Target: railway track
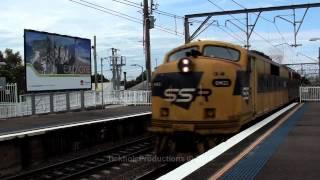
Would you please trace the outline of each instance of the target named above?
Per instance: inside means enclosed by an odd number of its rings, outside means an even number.
[[[110,174],[110,170],[103,170],[108,169],[118,170],[120,168],[113,165],[120,164],[125,165],[126,160],[144,154],[151,153],[153,148],[153,144],[152,143],[153,137],[147,137],[145,138],[139,139],[113,148],[88,155],[76,158],[66,161],[45,167],[38,169],[33,170],[20,174],[13,176],[8,177],[4,180],[51,180],[80,179],[98,179],[94,176],[99,176],[95,172],[103,171],[106,175]]]

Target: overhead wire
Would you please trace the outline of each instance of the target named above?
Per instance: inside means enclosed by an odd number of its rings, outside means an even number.
[[[282,41],[286,42],[283,44],[286,44],[290,46],[288,42],[281,32],[279,28],[276,23],[276,22],[273,21],[264,17],[265,16],[260,15],[260,18],[270,23],[272,23],[280,36],[282,40]],[[234,0],[230,0],[233,2],[238,5],[238,6],[242,8],[247,9],[246,7]],[[289,47],[290,51],[293,53],[295,53],[292,48],[293,47]],[[257,13],[253,13],[256,15],[257,15]]]
[[[126,5],[134,7],[141,9],[143,9],[141,5],[142,4],[135,3],[130,1],[122,0],[123,1],[119,0],[112,0],[112,1],[120,3]],[[124,1],[126,2],[123,2]],[[126,3],[127,2],[129,3]]]
[[[139,19],[135,17],[113,10],[110,9],[97,4],[93,3],[83,0],[68,0],[74,3],[80,4],[80,5],[88,7],[102,12],[116,16],[139,24],[143,24],[143,23],[142,19]],[[164,27],[160,25],[155,25],[155,28],[161,31],[172,34],[172,35],[176,35],[181,36],[184,34],[179,32],[178,33],[173,30],[166,27]],[[82,2],[79,2],[80,1]]]
[[[282,50],[280,49],[276,46],[274,44],[273,45],[271,41],[265,38],[261,35],[258,33],[254,31],[251,32],[258,36],[272,46],[280,51]],[[226,11],[221,7],[219,6],[215,3],[210,0],[206,0],[209,2],[213,5],[219,9],[223,11]],[[234,16],[231,14],[228,15],[233,18],[235,18],[233,19],[239,22],[239,23],[245,26],[246,26],[246,24],[242,22]]]
[[[285,39],[283,35],[274,21],[271,20],[266,18],[262,15],[260,15],[260,18],[268,22],[273,24],[281,37],[282,40],[286,43],[288,43],[286,39]],[[238,6],[242,8],[247,9],[246,7],[234,0],[230,0],[233,2],[238,5]],[[253,13],[256,15],[257,15],[257,13]]]
[[[154,13],[161,15],[162,15],[174,18],[175,22],[176,20],[177,19],[184,19],[184,17],[171,13],[167,12],[157,9],[152,9]],[[143,9],[141,4],[132,1],[126,0],[113,0],[113,1],[124,4],[130,6],[135,7],[141,9]],[[171,34],[178,35],[184,35],[184,33],[178,32],[176,27],[175,30],[169,29],[169,28],[158,25],[155,25],[155,27],[162,29],[162,30],[167,32]],[[173,30],[174,32],[174,33],[172,32]],[[129,3],[126,3],[127,2]]]
[[[131,1],[127,0],[111,0],[125,5],[126,5],[134,7],[141,9],[143,9],[143,6],[142,8],[141,4]],[[185,19],[183,18],[185,17],[181,16],[171,13],[167,12],[157,9],[153,9],[153,13],[154,11],[155,13],[171,17],[174,17],[180,19]]]
[[[224,26],[217,26],[218,28],[222,30],[222,31],[226,33],[233,38],[242,43],[244,43],[244,40],[243,40],[235,35],[229,32],[222,28],[222,27],[226,27]],[[230,32],[230,29],[229,30]]]
[[[132,17],[128,15],[126,15],[124,16],[117,12],[112,10],[111,13],[108,8],[101,8],[103,9],[96,8],[100,6],[98,5],[87,5],[89,4],[93,4],[91,3],[85,4],[77,1],[75,0],[68,0],[74,3],[80,4],[80,5],[88,7],[105,13],[113,15],[118,17],[123,18],[136,23],[142,24],[142,20],[140,19],[134,18],[136,17]],[[78,0],[83,2],[85,1],[82,0]],[[93,7],[96,6],[97,6],[97,7]]]
[[[174,18],[175,22],[176,20],[177,19],[184,20],[184,17],[183,16],[179,16],[179,15],[163,11],[158,9],[154,9],[153,12],[160,15],[164,15],[165,16]],[[142,5],[140,4],[132,1],[126,0],[112,0],[116,2],[117,2],[131,6],[136,7],[142,9],[142,7],[138,7],[138,5]],[[197,20],[192,20],[191,23],[202,23],[205,21]],[[218,26],[212,23],[213,22],[209,23],[209,22],[204,25],[209,26],[216,26],[216,27]],[[177,32],[178,36],[180,33],[180,35],[184,35],[184,33],[181,33]],[[124,1],[130,3],[131,3],[131,4],[128,4],[121,1]],[[130,5],[132,4],[133,4],[134,5]],[[239,40],[238,38],[237,40]]]

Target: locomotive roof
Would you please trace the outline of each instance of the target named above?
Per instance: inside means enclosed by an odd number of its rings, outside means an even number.
[[[223,41],[207,40],[196,40],[189,43],[185,44],[184,44],[175,48],[168,53],[168,54],[172,53],[172,52],[182,48],[194,46],[199,45],[213,44],[230,47],[232,48],[239,49],[239,50],[244,49],[242,46],[227,42]],[[249,50],[249,54],[250,54],[262,57],[264,60],[277,66],[281,66],[288,69],[290,71],[297,73],[296,71],[291,68],[288,67],[284,65],[278,63],[274,61],[273,61],[271,57],[267,55],[262,52],[255,50]]]

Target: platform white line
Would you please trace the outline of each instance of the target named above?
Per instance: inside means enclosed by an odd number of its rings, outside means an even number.
[[[239,133],[230,138],[226,141],[222,143],[202,154],[196,158],[182,165],[170,172],[158,178],[158,180],[169,180],[167,179],[173,180],[180,179],[184,178],[192,173],[209,162],[213,160],[238,143],[249,136],[269,123],[296,105],[297,105],[297,103],[293,103],[266,118],[258,123]]]
[[[133,114],[122,116],[112,117],[104,119],[98,119],[86,121],[84,122],[72,123],[60,125],[57,125],[48,127],[38,128],[22,131],[12,133],[4,134],[0,135],[0,141],[2,141],[18,137],[31,136],[32,136],[44,133],[48,131],[50,131],[67,128],[71,128],[71,127],[87,125],[91,124],[104,122],[117,120],[122,119],[130,118],[139,116],[148,115],[152,113],[150,112],[145,112],[143,113]]]

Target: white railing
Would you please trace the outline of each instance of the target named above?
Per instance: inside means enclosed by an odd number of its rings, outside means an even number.
[[[0,104],[16,103],[18,101],[17,92],[17,84],[15,83],[11,83],[13,84],[8,84],[4,87],[6,88],[0,89]]]
[[[114,91],[104,94],[104,97],[106,97],[104,100],[104,104],[114,104],[133,105],[150,105],[151,103],[151,96],[150,91]]]
[[[10,117],[14,117],[19,108],[18,105],[17,86],[16,82],[11,84],[7,84],[4,88],[0,90],[0,118],[3,117],[5,118]]]
[[[35,95],[28,94],[19,96],[20,102],[15,102],[8,104],[8,103],[0,107],[0,118],[4,118],[22,116],[30,115],[35,114],[39,114],[73,110],[104,105],[115,105],[113,104],[122,105],[151,105],[151,96],[150,91],[111,91],[103,93],[103,97],[101,92],[89,91],[84,91],[82,96],[81,91],[71,92],[65,93],[65,92],[46,94],[33,94]],[[102,104],[102,97],[104,102]],[[81,100],[83,95],[83,101]]]
[[[300,92],[299,90],[300,96],[300,102],[309,101],[320,101],[320,89],[319,85],[318,87],[314,86],[316,87],[309,86],[311,87],[300,87]]]

